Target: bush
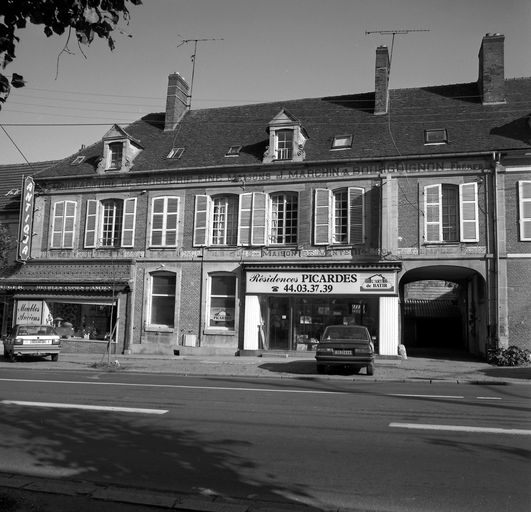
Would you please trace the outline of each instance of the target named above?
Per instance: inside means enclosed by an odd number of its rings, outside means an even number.
[[[490,364],[501,366],[519,366],[529,364],[531,361],[531,352],[526,349],[522,349],[516,346],[510,346],[506,348],[489,349],[487,356],[487,359]]]

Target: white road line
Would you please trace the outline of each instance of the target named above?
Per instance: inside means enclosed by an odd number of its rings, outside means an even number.
[[[482,396],[478,396],[477,399],[482,400],[500,400],[503,398],[499,397],[494,397]]]
[[[483,433],[492,434],[528,435],[531,435],[531,430],[517,429],[491,428],[485,427],[463,426],[447,425],[425,424],[403,423],[390,423],[388,427],[410,429],[433,430],[442,431],[465,432]]]
[[[0,403],[6,405],[17,405],[24,406],[41,407],[65,409],[73,409],[90,410],[101,411],[124,412],[131,413],[152,414],[159,415],[166,414],[169,410],[121,407],[111,406],[98,406],[78,404],[53,403],[43,402],[20,401],[8,400],[2,400]]]
[[[451,399],[464,399],[464,396],[441,395],[437,395],[415,394],[400,394],[396,393],[398,394],[387,394],[387,396],[405,397],[422,398],[430,398]]]

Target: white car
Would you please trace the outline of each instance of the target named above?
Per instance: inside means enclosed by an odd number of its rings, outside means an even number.
[[[51,356],[52,361],[57,361],[58,359],[61,347],[60,341],[60,337],[55,331],[53,327],[48,325],[17,325],[12,331],[4,340],[4,357],[9,360],[14,361],[17,356],[29,355],[34,356]]]

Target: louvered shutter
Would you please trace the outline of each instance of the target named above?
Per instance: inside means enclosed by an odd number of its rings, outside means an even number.
[[[478,213],[477,182],[459,184],[460,214],[460,224],[461,242],[479,242]]]
[[[349,244],[362,244],[365,242],[364,221],[365,212],[364,201],[364,188],[350,187],[348,190],[349,218]]]
[[[129,198],[124,201],[123,219],[122,228],[122,236],[121,247],[134,247],[134,233],[135,229],[136,209],[136,198]]]
[[[249,246],[251,242],[251,229],[252,207],[252,193],[245,193],[240,195],[238,219],[238,245]]]
[[[519,187],[519,214],[520,236],[520,241],[531,241],[531,181],[520,181],[518,185]]]
[[[267,201],[268,197],[267,193],[257,192],[253,193],[251,237],[251,245],[256,246],[261,246],[266,245],[267,219]]]
[[[64,227],[63,242],[62,241],[63,248],[73,248],[74,242],[75,220],[76,217],[77,203],[73,201],[65,201],[64,223]]]
[[[195,201],[194,228],[194,233],[193,246],[205,246],[208,244],[209,214],[208,216],[210,199],[208,195],[197,195]]]
[[[86,216],[85,235],[84,244],[85,248],[95,248],[97,243],[96,236],[97,227],[98,205],[98,201],[94,200],[87,200],[87,211]]]
[[[330,226],[331,204],[332,192],[327,189],[315,189],[314,218],[314,245],[328,245],[330,242]]]
[[[437,184],[424,187],[425,209],[425,240],[428,242],[442,242],[442,188],[441,184]]]
[[[52,239],[51,237],[51,248],[62,248],[62,243],[64,222],[65,202],[62,201],[54,203],[53,212]]]

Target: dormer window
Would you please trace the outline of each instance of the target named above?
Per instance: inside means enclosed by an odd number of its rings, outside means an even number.
[[[119,171],[121,172],[128,171],[133,164],[134,159],[143,149],[139,142],[133,138],[121,128],[117,125],[114,125],[103,138],[103,157],[97,167],[97,172],[103,174],[108,171]],[[72,163],[72,165],[77,165],[77,157]]]
[[[308,137],[300,122],[286,110],[284,109],[269,122],[269,145],[263,159],[264,163],[268,163],[278,161],[303,161],[305,157],[304,147]]]
[[[113,142],[108,144],[108,153],[109,151],[107,170],[117,170],[121,169],[122,165],[123,153],[123,146],[124,146],[123,142]]]
[[[353,138],[352,134],[347,134],[345,135],[336,135],[333,139],[331,149],[335,150],[336,149],[350,149],[352,146],[352,142]]]
[[[447,144],[448,142],[447,129],[430,129],[424,131],[424,145],[436,145]]]

